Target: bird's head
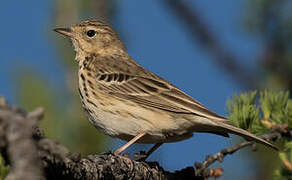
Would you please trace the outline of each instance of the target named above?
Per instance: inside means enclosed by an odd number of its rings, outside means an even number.
[[[111,51],[124,51],[125,47],[119,38],[116,32],[108,25],[100,21],[96,20],[87,20],[79,23],[68,28],[58,28],[54,29],[54,31],[71,38],[74,47],[77,54],[78,59],[78,55],[95,53],[99,54],[106,53],[114,53]]]

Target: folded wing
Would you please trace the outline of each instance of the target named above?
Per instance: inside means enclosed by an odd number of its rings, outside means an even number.
[[[177,113],[182,113],[193,114],[215,120],[222,121],[226,121],[226,119],[209,110],[201,104],[171,84],[166,82],[162,79],[157,79],[150,77],[135,76],[122,73],[105,73],[103,74],[99,74],[97,78],[98,82],[105,85],[105,90],[113,96],[124,99],[128,99],[141,105]]]

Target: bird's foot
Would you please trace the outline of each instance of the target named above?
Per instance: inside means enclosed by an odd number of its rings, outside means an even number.
[[[144,161],[148,158],[149,155],[144,151],[140,151],[139,155],[138,153],[135,153],[134,156],[134,160],[137,161],[141,161],[139,162]]]
[[[122,154],[118,153],[114,153],[115,156],[117,156],[128,165],[131,170],[133,169],[133,161],[130,157],[130,154],[128,153],[124,153]]]

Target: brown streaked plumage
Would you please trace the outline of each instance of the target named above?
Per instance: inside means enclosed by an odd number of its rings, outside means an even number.
[[[248,140],[257,142],[268,146],[274,149],[277,149],[274,145],[242,129],[233,126],[229,124],[227,119],[211,111],[170,83],[147,70],[134,61],[128,54],[125,47],[114,30],[108,25],[102,22],[95,20],[87,20],[68,28],[58,28],[54,30],[71,38],[76,52],[76,59],[79,64],[79,91],[83,106],[88,116],[91,123],[97,128],[101,130],[108,135],[129,141],[129,142],[114,153],[118,154],[134,142],[157,144],[149,151],[148,155],[165,142],[171,142],[183,140],[192,136],[193,132],[208,132],[228,137],[228,133],[232,133],[243,137]]]

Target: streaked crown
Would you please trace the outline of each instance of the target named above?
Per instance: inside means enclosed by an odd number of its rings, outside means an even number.
[[[124,52],[125,48],[123,44],[117,34],[109,25],[97,20],[86,20],[72,26],[73,27],[67,28],[58,28],[54,30],[56,31],[71,38],[77,54],[86,54],[106,52],[106,50],[110,49],[115,50],[120,50]]]

